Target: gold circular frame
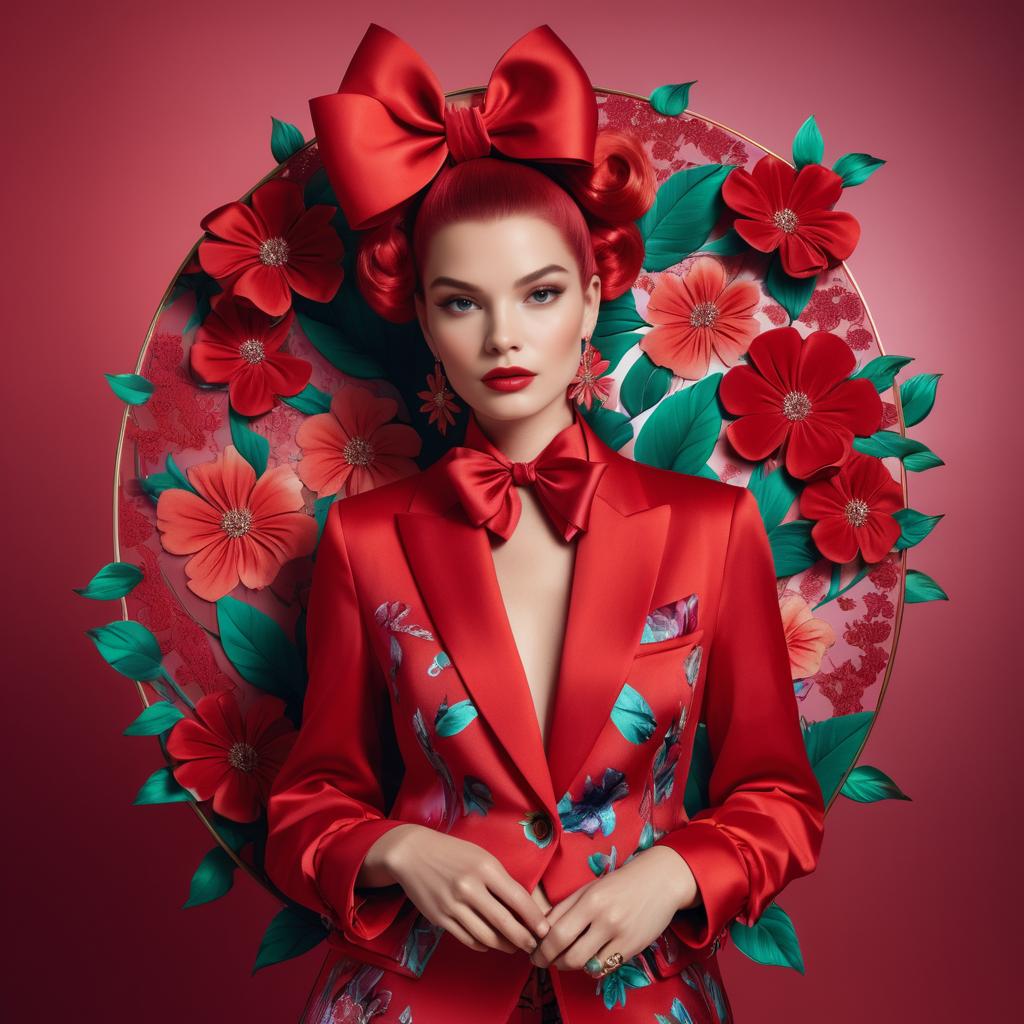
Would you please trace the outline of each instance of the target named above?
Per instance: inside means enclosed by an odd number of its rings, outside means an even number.
[[[906,591],[907,549],[901,551],[901,587],[897,605],[891,654],[887,663],[873,718],[855,757],[826,805],[826,814],[836,800],[851,770],[857,763],[877,720],[891,676],[901,630]],[[188,804],[228,856],[263,888],[276,896],[282,895],[248,864],[225,842],[195,799],[189,799]],[[114,560],[120,561],[118,496],[120,489],[120,468],[129,413],[132,407],[126,403],[116,448],[113,488],[113,538]],[[159,303],[150,324],[133,372],[139,373],[145,360],[153,333],[173,288],[184,269],[196,254],[205,233],[194,244],[179,266]],[[792,162],[737,131],[691,109],[686,109],[682,113],[715,126],[794,167]],[[869,307],[857,282],[845,261],[839,262],[850,281],[863,307],[880,352],[886,354]],[[631,92],[594,86],[594,93],[623,96],[649,103],[649,97]],[[906,437],[906,428],[898,386],[893,385],[893,393],[901,436]],[[238,200],[246,201],[255,190],[276,176],[282,165],[278,164]],[[445,94],[446,99],[485,91],[485,85],[451,91]],[[905,466],[900,459],[900,476],[904,506],[908,505],[907,472]],[[150,705],[142,683],[136,680],[135,685],[145,710]],[[120,597],[122,621],[129,621],[126,597]],[[317,142],[315,135],[301,148],[305,149]],[[170,765],[165,754],[165,764]]]

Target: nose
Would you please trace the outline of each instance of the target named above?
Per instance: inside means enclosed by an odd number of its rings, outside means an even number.
[[[511,317],[505,312],[496,308],[489,321],[486,344],[489,351],[498,354],[517,349],[519,346],[515,339],[516,335],[511,323]]]

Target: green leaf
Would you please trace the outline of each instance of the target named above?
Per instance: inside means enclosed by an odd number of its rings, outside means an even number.
[[[747,250],[749,246],[735,230],[731,227],[716,239],[704,243],[698,251],[724,256],[737,255]]]
[[[921,442],[893,431],[881,430],[868,437],[855,437],[852,446],[856,451],[879,458],[892,457],[899,458],[908,470],[922,471],[945,463]]]
[[[266,470],[269,454],[269,440],[248,427],[248,419],[229,407],[229,420],[232,442],[241,455],[252,467],[258,480]]]
[[[143,405],[148,401],[154,390],[154,384],[143,376],[133,373],[112,374],[105,373],[108,384],[116,396],[129,405]]]
[[[798,318],[808,303],[815,287],[817,276],[806,278],[792,278],[783,271],[778,249],[772,254],[765,282],[766,291],[786,310],[792,323]]]
[[[823,159],[824,147],[822,135],[812,114],[805,121],[798,130],[794,138],[792,150],[793,154],[793,161],[798,171],[803,167],[809,164],[820,164]]]
[[[632,290],[627,290],[623,295],[601,304],[597,323],[591,339],[592,345],[600,351],[602,357],[610,362],[609,372],[613,371],[618,365],[624,354],[638,344],[641,336],[638,331],[649,326],[636,310],[635,299]]]
[[[271,148],[274,159],[279,163],[283,163],[304,146],[304,139],[300,130],[293,124],[282,121],[272,116]]]
[[[898,551],[915,546],[925,539],[944,516],[940,515],[929,516],[911,508],[905,508],[896,511],[893,516],[901,524],[901,534],[893,548]]]
[[[191,879],[189,897],[183,905],[183,909],[211,902],[223,896],[232,888],[236,863],[224,849],[218,845],[210,850],[202,859]]]
[[[643,744],[653,735],[657,725],[655,715],[643,695],[628,683],[625,683],[622,688],[611,711],[610,716],[616,727],[625,739],[634,744]]]
[[[435,728],[438,736],[449,737],[462,731],[478,716],[478,712],[472,700],[465,699],[447,707],[435,722]]]
[[[763,476],[764,463],[760,462],[756,467],[747,486],[757,500],[766,531],[769,534],[779,526],[798,496],[800,487],[782,465],[767,476]]]
[[[936,454],[922,444],[921,449],[910,454],[903,459],[903,465],[908,471],[921,472],[938,466],[945,465],[944,461]]]
[[[123,731],[123,735],[134,736],[150,736],[159,735],[173,727],[175,723],[185,717],[177,707],[165,700],[153,703],[149,706],[127,727]]]
[[[162,804],[178,802],[187,802],[192,799],[191,794],[176,781],[170,767],[163,767],[152,773],[139,790],[133,802],[134,805]]]
[[[700,811],[707,808],[710,803],[708,791],[713,764],[706,725],[702,720],[697,726],[694,736],[694,741],[689,770],[685,785],[684,802],[687,817],[691,819]]]
[[[765,910],[757,922],[748,928],[734,919],[729,925],[729,933],[738,950],[758,964],[791,968],[804,975],[805,967],[798,939],[791,918],[774,901]]]
[[[905,425],[909,427],[921,422],[931,412],[935,400],[938,381],[942,374],[918,374],[900,384],[900,397]]]
[[[733,165],[710,164],[678,171],[663,183],[658,190],[653,204],[637,223],[645,243],[644,267],[651,271],[661,271],[678,263],[701,247],[706,241],[722,210],[721,187]]]
[[[330,408],[331,396],[327,393],[317,388],[311,384],[307,384],[303,390],[294,396],[280,396],[280,400],[284,403],[307,415],[319,414],[328,412]]]
[[[713,373],[698,382],[663,399],[655,408],[643,425],[634,446],[634,458],[642,463],[679,472],[695,474],[701,471],[712,455],[720,433],[722,420],[717,400],[718,388],[722,373]]]
[[[305,688],[306,679],[305,667],[297,649],[275,620],[258,609],[228,594],[216,601],[218,631],[224,652],[232,665],[246,681],[267,693],[277,696],[287,701],[301,696]]]
[[[893,780],[878,768],[865,765],[857,765],[851,771],[841,789],[841,795],[853,800],[867,803],[890,799],[911,800],[900,789]]]
[[[777,577],[796,575],[813,565],[822,557],[814,544],[811,533],[813,521],[799,519],[777,526],[768,533]]]
[[[133,620],[112,622],[100,627],[90,629],[85,632],[93,641],[98,651],[111,667],[123,675],[133,680],[150,681],[162,676],[162,656],[157,639],[145,626]]]
[[[629,369],[620,387],[620,400],[630,415],[635,417],[660,401],[667,391],[673,379],[672,371],[666,367],[656,366],[646,353],[641,352],[639,357]]]
[[[270,923],[263,937],[252,974],[266,966],[299,956],[313,948],[326,938],[328,933],[319,917],[310,910],[288,906],[281,910]]]
[[[589,411],[583,408],[579,410],[602,441],[614,450],[619,451],[633,438],[633,427],[628,417],[624,414],[615,410],[609,410],[598,401],[594,403]]]
[[[173,455],[167,454],[165,461],[165,468],[168,474],[175,482],[175,486],[192,492],[198,495],[198,491],[194,488],[188,478],[187,473],[181,470],[174,459]]]
[[[697,80],[684,83],[663,85],[653,90],[649,98],[649,102],[656,112],[665,116],[677,116],[688,108],[690,86],[694,85]]]
[[[937,600],[949,600],[948,596],[942,589],[931,577],[924,573],[916,570],[908,570],[905,583],[905,603],[924,603]]]
[[[851,187],[862,183],[876,170],[887,161],[862,153],[848,153],[839,158],[831,169],[841,177],[843,187]]]
[[[361,349],[352,335],[347,336],[340,330],[330,325],[313,319],[305,314],[297,313],[297,318],[308,340],[330,363],[347,375],[365,379],[380,379],[387,376],[386,370],[382,363],[370,353]]]
[[[84,588],[71,588],[79,596],[97,600],[119,599],[129,593],[142,580],[143,575],[139,567],[131,563],[118,561],[109,563],[100,569]]]
[[[893,386],[895,374],[903,367],[913,361],[913,357],[908,357],[893,355],[878,356],[871,360],[857,371],[851,375],[850,379],[869,379],[880,395]]]
[[[810,724],[803,733],[809,759],[827,804],[840,786],[841,781],[856,759],[875,715],[873,711],[863,711],[835,717]]]

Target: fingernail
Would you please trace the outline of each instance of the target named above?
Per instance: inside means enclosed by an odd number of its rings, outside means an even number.
[[[549,930],[550,926],[546,921],[542,921],[539,926],[538,931],[542,936],[547,934]]]

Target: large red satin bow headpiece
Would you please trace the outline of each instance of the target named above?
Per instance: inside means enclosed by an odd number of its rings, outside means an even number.
[[[370,227],[432,180],[449,155],[455,162],[487,155],[492,147],[509,158],[593,165],[598,111],[591,83],[579,61],[546,23],[526,33],[505,52],[492,70],[482,107],[448,107],[436,76],[417,53],[400,38],[377,24],[371,24],[358,46],[337,93],[314,97],[309,103],[323,165],[350,226],[357,231]]]

